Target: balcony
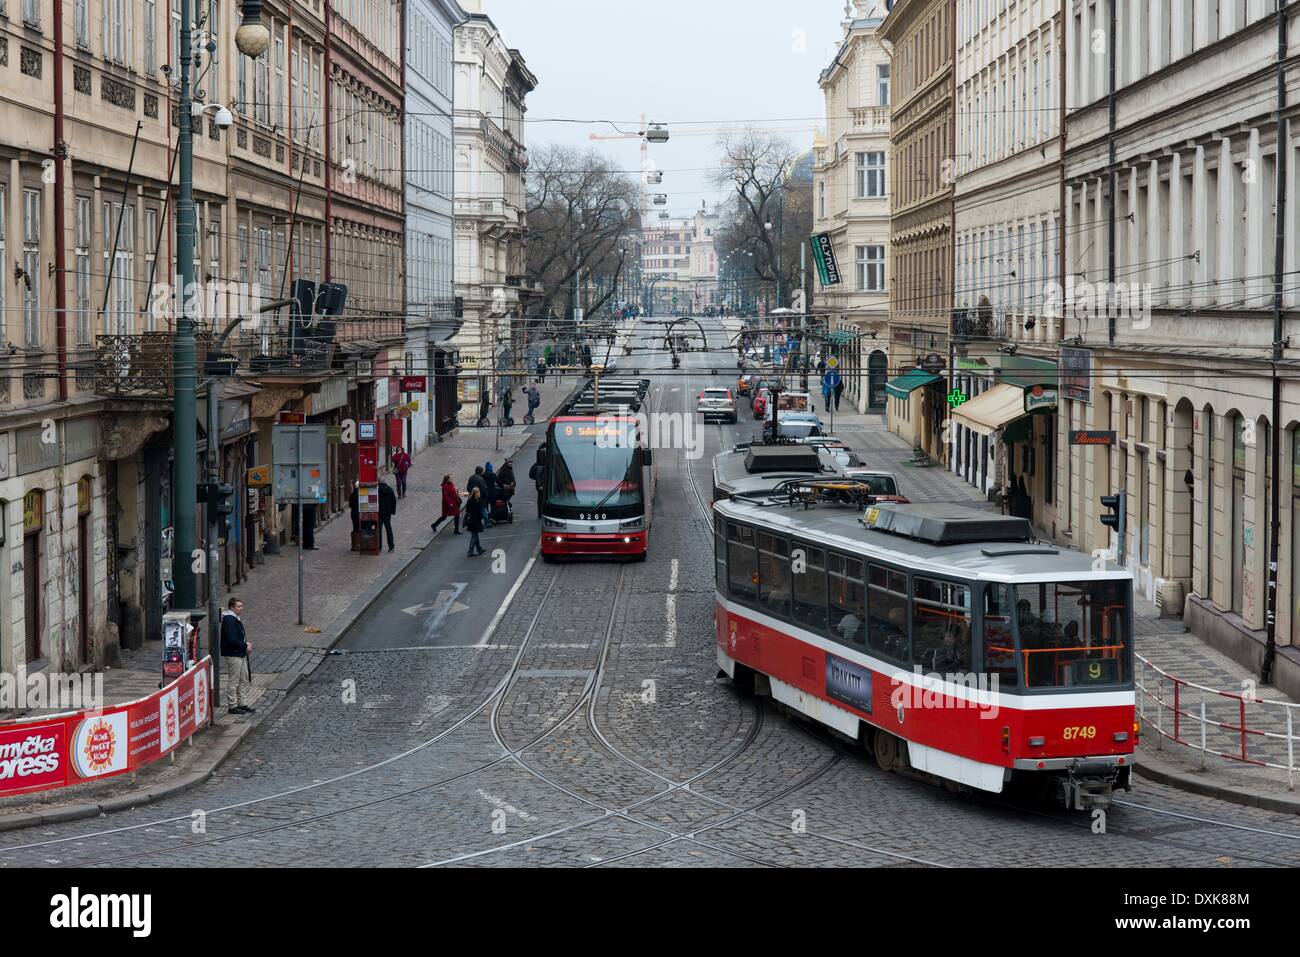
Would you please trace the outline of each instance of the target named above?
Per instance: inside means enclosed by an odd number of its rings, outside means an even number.
[[[849,109],[852,126],[848,133],[869,133],[887,135],[890,131],[890,112],[888,108],[880,107],[862,107]]]

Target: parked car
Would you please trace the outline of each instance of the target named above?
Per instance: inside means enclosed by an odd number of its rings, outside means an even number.
[[[697,412],[703,414],[705,424],[711,421],[725,421],[733,424],[737,422],[737,413],[735,401],[730,389],[723,387],[708,387],[699,394],[697,405]]]
[[[865,468],[850,468],[845,470],[846,477],[862,482],[870,486],[870,493],[875,501],[900,504],[910,504],[910,500],[900,493],[896,480],[893,474],[889,472]]]

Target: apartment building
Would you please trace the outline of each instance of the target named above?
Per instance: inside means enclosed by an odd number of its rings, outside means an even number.
[[[526,97],[538,84],[519,51],[508,47],[496,25],[481,10],[480,0],[462,0],[461,6],[469,17],[455,30],[455,290],[464,302],[464,323],[449,344],[458,350],[460,366],[457,397],[468,409],[478,406],[488,389],[499,393],[512,382],[500,375],[523,363],[523,316],[534,290],[526,275],[524,232],[526,228],[525,175],[528,163],[523,123]]]
[[[1297,210],[1296,197],[1297,129],[1286,117],[1298,79],[1294,61],[1300,45],[1296,8],[1258,0],[1116,5],[1111,0],[1081,0],[1067,11],[1066,278],[1076,285],[1066,300],[1056,494],[1066,516],[1065,538],[1087,551],[1119,545],[1100,520],[1099,495],[1127,491],[1126,556],[1143,592],[1220,648],[1253,666],[1261,657],[1272,613],[1278,645],[1295,645],[1300,638],[1300,387],[1295,371],[1298,297],[1288,275],[1296,269]],[[1072,429],[1114,431],[1115,444],[1079,447],[1068,442]],[[1293,695],[1300,684],[1293,660],[1279,656],[1277,683]],[[1277,564],[1270,566],[1273,503],[1281,512]],[[1102,56],[1089,39],[1099,31],[1109,38]],[[1276,609],[1269,608],[1270,579],[1276,578]]]
[[[826,131],[815,143],[813,173],[814,233],[828,235],[840,273],[840,283],[823,287],[815,281],[812,312],[826,317],[827,343],[841,361],[840,371],[845,385],[844,399],[860,411],[885,410],[889,360],[889,275],[890,223],[889,168],[891,163],[890,116],[892,64],[877,35],[889,10],[884,2],[851,4],[850,15],[842,23],[843,39],[834,59],[818,78],[825,99]]]
[[[955,0],[897,0],[877,33],[893,50],[890,120],[894,159],[889,171],[890,216],[890,379],[887,383],[887,422],[892,430],[938,461],[946,455],[942,424],[946,417],[946,370],[949,366],[949,323],[953,294],[954,78]]]
[[[992,498],[1000,495],[1048,536],[1068,526],[1055,495],[1057,351],[1061,334],[1060,291],[1063,287],[1063,108],[1065,93],[1064,6],[1054,0],[956,0],[956,179],[954,189],[955,275],[948,467]],[[1040,393],[1030,414],[1021,393],[1037,388]]]

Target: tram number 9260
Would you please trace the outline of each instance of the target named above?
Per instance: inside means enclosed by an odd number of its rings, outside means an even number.
[[[1095,726],[1072,726],[1063,728],[1063,740],[1095,739],[1097,731]]]
[[[579,521],[597,521],[606,520],[606,513],[581,513],[577,516]]]

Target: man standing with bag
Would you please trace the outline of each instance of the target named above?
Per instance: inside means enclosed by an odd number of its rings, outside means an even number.
[[[389,553],[395,550],[394,537],[391,522],[392,516],[397,512],[397,497],[392,487],[382,480],[379,486],[379,508],[380,522],[387,537]]]
[[[245,630],[241,617],[244,606],[240,599],[232,597],[222,618],[220,638],[221,650],[225,673],[228,713],[238,715],[250,714],[256,710],[243,703],[251,694],[251,679],[248,661],[248,654],[253,646],[246,639]]]

